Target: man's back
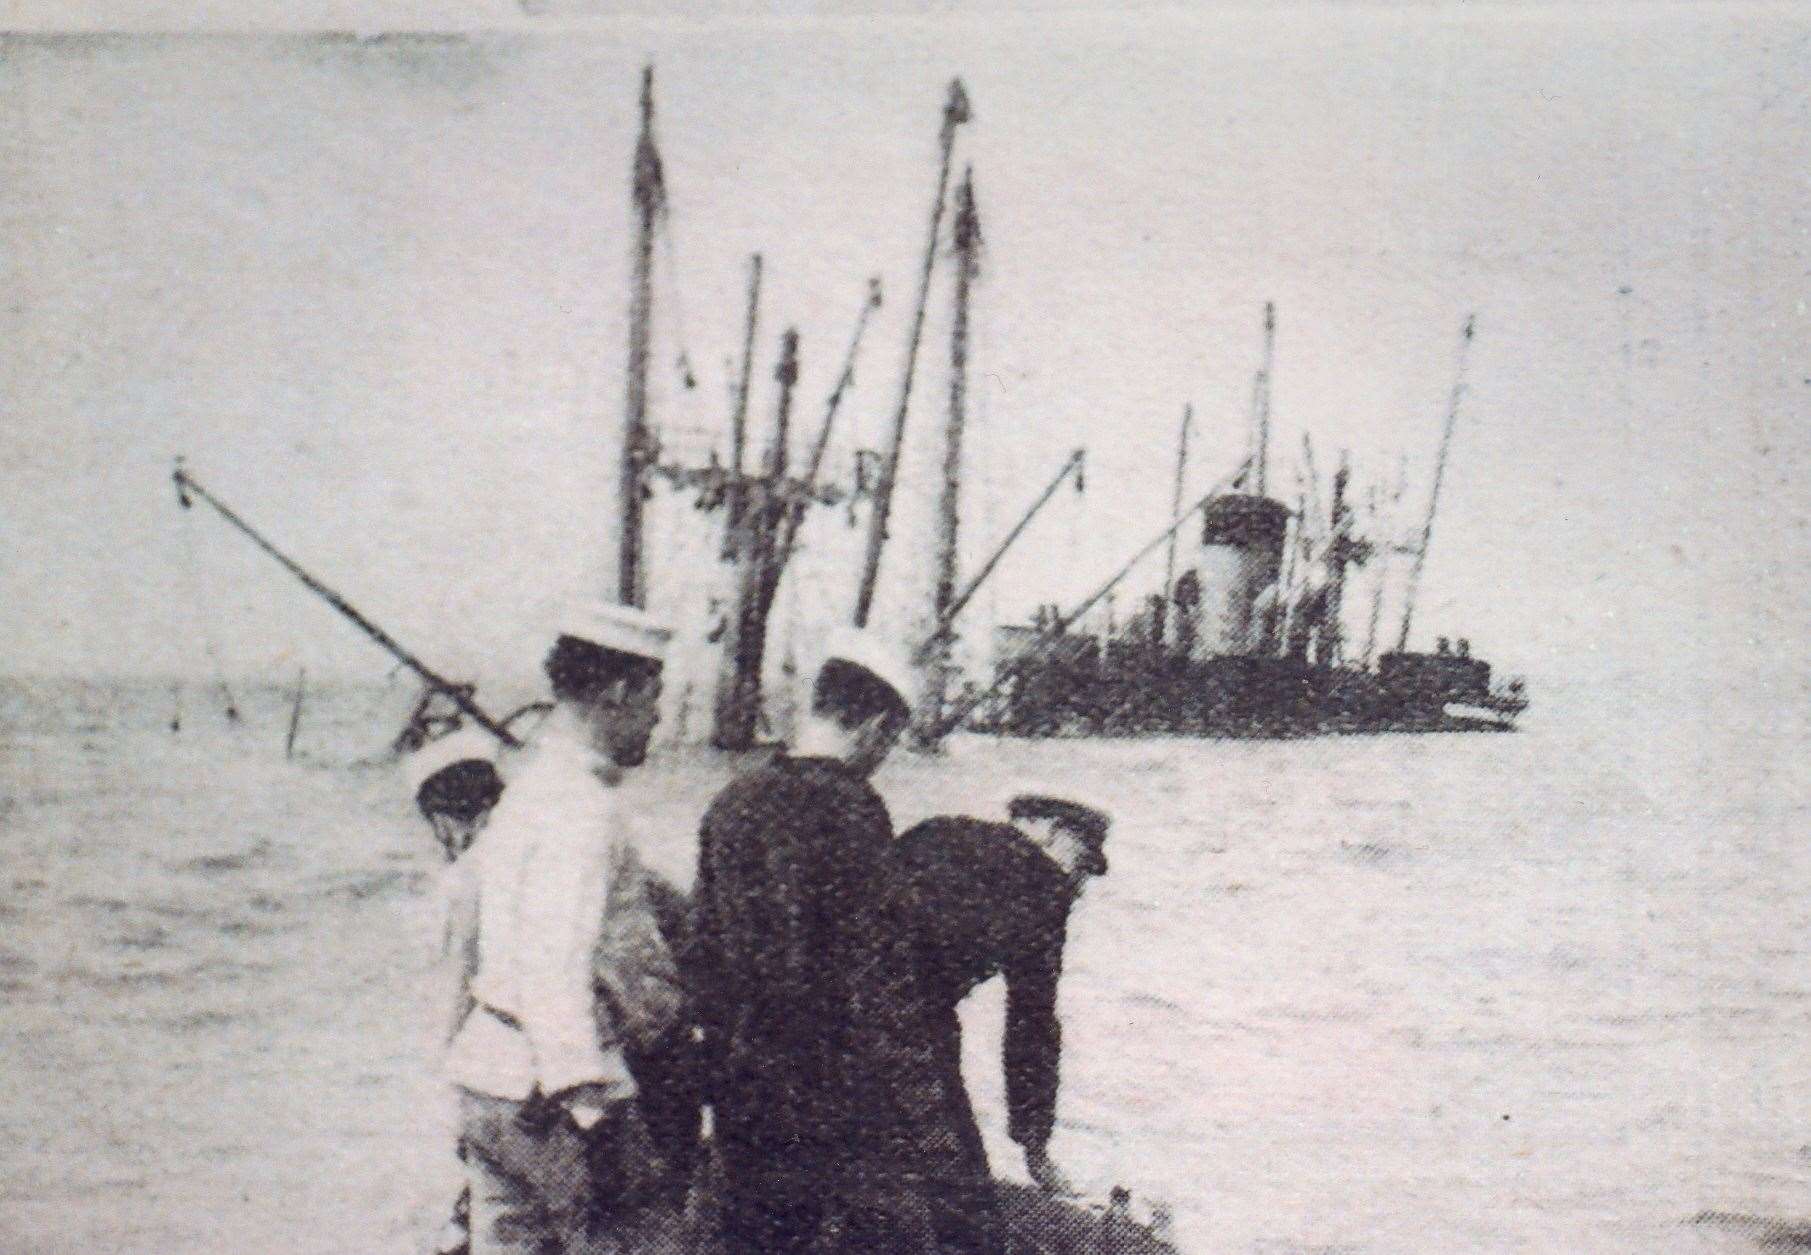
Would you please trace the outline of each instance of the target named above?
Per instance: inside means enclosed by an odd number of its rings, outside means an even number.
[[[886,806],[865,779],[830,759],[781,757],[730,784],[713,803],[702,824],[692,960],[719,1124],[726,1133],[795,1155],[836,1154],[847,1145],[855,1100],[845,1074],[856,975],[868,945],[874,871],[892,839]]]
[[[1061,1039],[1057,992],[1073,895],[1057,865],[1011,825],[953,816],[933,818],[914,826],[894,842],[885,866],[887,920],[911,941],[903,954],[897,946],[884,969],[890,991],[882,1000],[897,1007],[895,1026],[884,1046],[888,1080],[902,1091],[893,1106],[929,1110],[951,1102],[963,1143],[978,1143],[960,1074],[960,1031],[955,1008],[977,984],[1001,974],[1008,984],[1004,1052],[1010,1135],[1021,1145],[1044,1146],[1052,1130],[1059,1082]],[[939,1065],[926,1069],[900,1046],[917,1033],[926,1033]],[[914,987],[923,1007],[910,1009]],[[916,971],[908,980],[900,969],[909,963]]]
[[[1054,864],[1011,826],[965,817],[937,817],[918,824],[897,839],[886,863],[890,893],[903,897],[935,995],[953,1005],[982,982],[1005,971],[1060,954],[1070,905],[1062,876]]]

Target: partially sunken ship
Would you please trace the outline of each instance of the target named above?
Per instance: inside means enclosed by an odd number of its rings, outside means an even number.
[[[1474,330],[1468,320],[1425,517],[1413,542],[1382,547],[1356,533],[1356,514],[1348,499],[1349,469],[1342,457],[1324,516],[1309,494],[1314,484],[1312,444],[1305,442],[1308,488],[1294,509],[1265,492],[1269,364],[1275,312],[1267,307],[1265,364],[1257,376],[1253,450],[1228,491],[1205,498],[1180,568],[1174,532],[1163,586],[1127,621],[1087,632],[1047,607],[1028,625],[997,628],[995,684],[975,726],[1014,735],[1183,735],[1258,737],[1397,731],[1508,730],[1527,704],[1522,680],[1494,685],[1490,663],[1472,655],[1468,641],[1440,638],[1432,653],[1408,649],[1410,628],[1464,381],[1464,351]],[[1412,557],[1397,645],[1379,654],[1375,649],[1383,599],[1382,571],[1374,582],[1367,635],[1361,650],[1351,649],[1343,623],[1351,570],[1398,555]],[[1177,483],[1186,459],[1188,416],[1185,412]]]

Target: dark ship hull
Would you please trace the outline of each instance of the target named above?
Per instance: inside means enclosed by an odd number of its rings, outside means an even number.
[[[1236,738],[1275,738],[1338,734],[1511,730],[1527,703],[1519,688],[1493,689],[1488,662],[1447,654],[1390,653],[1383,656],[1375,669],[1320,664],[1301,658],[1238,654],[1197,660],[1146,647],[1126,647],[1117,642],[1103,651],[1091,637],[1073,637],[1039,657],[1008,666],[999,694],[975,726],[980,730],[1020,736],[1110,736],[1181,735]]]

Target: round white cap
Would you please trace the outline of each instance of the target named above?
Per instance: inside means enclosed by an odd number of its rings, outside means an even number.
[[[464,760],[477,759],[489,761],[495,765],[499,744],[490,734],[475,726],[465,726],[428,742],[408,755],[403,764],[408,787],[412,794],[418,792],[425,782],[444,769]]]
[[[902,645],[879,636],[873,629],[841,629],[828,640],[823,661],[839,660],[861,667],[898,693],[908,710],[916,710],[922,694],[922,670],[913,664],[911,654]]]
[[[646,611],[636,607],[600,601],[588,601],[569,606],[557,621],[556,631],[614,651],[663,663],[674,633],[671,627]]]

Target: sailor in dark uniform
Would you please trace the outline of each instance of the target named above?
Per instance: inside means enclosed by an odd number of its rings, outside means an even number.
[[[885,864],[885,921],[905,938],[872,986],[890,1039],[870,1045],[872,1066],[894,1092],[889,1108],[920,1113],[893,1137],[892,1160],[914,1201],[906,1209],[929,1211],[942,1249],[992,1253],[1003,1248],[984,1146],[961,1076],[961,1031],[957,1007],[972,989],[996,975],[1005,976],[1007,998],[1004,1062],[1011,1137],[1023,1150],[1029,1175],[1048,1194],[1068,1194],[1071,1187],[1047,1154],[1058,1094],[1061,1036],[1056,999],[1070,912],[1088,880],[1108,870],[1102,847],[1111,822],[1104,812],[1069,800],[1023,794],[1009,803],[1010,824],[965,817],[939,817],[922,822],[896,839]]]
[[[871,633],[851,632],[833,645],[814,683],[812,705],[793,750],[732,782],[717,796],[702,822],[690,970],[703,1033],[717,1164],[721,1171],[723,1238],[732,1255],[881,1251],[871,1229],[858,1231],[860,1147],[875,1117],[854,1043],[860,978],[870,970],[875,874],[894,837],[886,805],[868,780],[894,747],[916,698],[915,673],[907,656]]]

